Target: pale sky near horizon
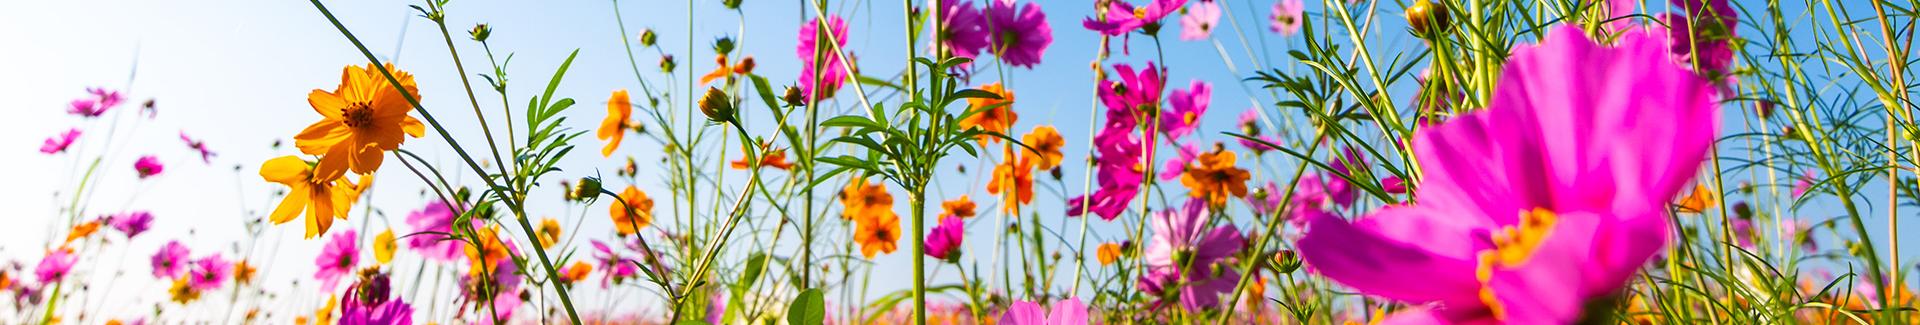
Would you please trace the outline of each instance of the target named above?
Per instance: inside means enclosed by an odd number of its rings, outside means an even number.
[[[0,104],[10,115],[0,121],[0,151],[9,156],[8,186],[0,186],[0,199],[17,217],[0,234],[0,261],[36,262],[53,227],[65,226],[59,212],[89,159],[104,149],[114,153],[101,163],[99,190],[85,203],[89,215],[148,209],[155,214],[154,230],[127,244],[119,240],[82,263],[91,280],[116,288],[82,305],[114,317],[144,314],[147,304],[165,300],[165,284],[147,277],[147,256],[168,239],[179,239],[198,255],[218,250],[230,257],[248,241],[242,222],[272,207],[267,194],[281,188],[256,176],[261,161],[292,153],[291,136],[319,118],[304,101],[309,90],[337,86],[341,67],[367,62],[307,1],[196,0],[167,1],[85,0],[79,1],[8,1],[0,8],[0,82]],[[670,81],[655,72],[656,52],[636,49],[637,61],[653,86],[667,81],[684,96],[686,72],[712,69],[709,40],[734,34],[759,61],[757,73],[786,84],[797,74],[793,36],[802,16],[793,2],[746,0],[746,23],[713,0],[696,1],[693,55],[687,55],[687,1],[633,1],[620,3],[629,33],[620,34],[608,1],[547,1],[455,0],[451,7],[448,26],[471,75],[486,70],[485,54],[464,33],[475,22],[491,23],[494,54],[512,53],[510,102],[520,106],[541,87],[571,50],[581,50],[557,93],[580,102],[566,113],[569,127],[590,131],[604,115],[608,92],[617,89],[639,90],[619,40],[651,27],[681,67]],[[1254,49],[1245,49],[1228,25],[1216,30],[1217,43],[1178,41],[1177,15],[1163,33],[1165,55],[1172,63],[1169,87],[1183,87],[1196,78],[1213,84],[1212,108],[1203,121],[1203,139],[1227,141],[1226,132],[1242,109],[1273,98],[1249,81],[1252,53],[1268,69],[1300,42],[1267,32],[1265,22],[1272,0],[1224,0]],[[1054,124],[1066,138],[1069,165],[1085,156],[1094,77],[1087,67],[1098,45],[1096,35],[1079,26],[1091,9],[1082,1],[1041,0],[1056,39],[1038,69],[1006,69],[1005,80],[1019,97],[1017,132]],[[479,148],[483,142],[437,29],[405,6],[414,2],[383,1],[330,1],[326,4],[372,51],[417,76],[424,102],[462,143]],[[323,239],[303,240],[298,222],[266,227],[252,258],[268,266],[263,286],[280,294],[264,310],[310,310],[323,302],[309,280]],[[602,143],[588,134],[529,205],[535,217],[553,216],[579,232],[579,258],[591,256],[584,240],[612,238],[604,201],[588,206],[562,203],[552,181],[594,175],[612,176],[622,161],[598,156]],[[879,1],[834,8],[855,27],[849,44],[868,71],[897,71],[903,48],[899,2]],[[389,159],[368,201],[378,212],[366,219],[364,206],[355,208],[352,219],[335,225],[335,234],[370,222],[360,235],[366,239],[389,226],[405,231],[404,216],[425,203],[418,180]],[[66,103],[96,86],[127,90],[112,149],[100,146],[116,113],[93,121],[65,114]],[[637,184],[655,197],[664,216],[671,206],[655,168],[660,146],[631,135],[620,153],[636,156],[643,167]],[[405,144],[462,184],[472,186],[476,180],[432,131]],[[944,179],[930,201],[971,193],[984,212],[993,205],[979,176],[991,168],[960,156],[968,171],[964,178]],[[877,259],[870,299],[904,287],[910,252],[903,240],[900,251]],[[1066,193],[1037,188],[1036,208],[1055,226],[1065,196],[1078,195],[1086,176],[1081,168],[1064,169]],[[658,298],[634,289],[612,294],[584,284],[582,309],[597,310],[605,303],[641,304]],[[987,266],[995,218],[969,219],[968,258]],[[69,128],[86,129],[74,152],[51,156],[36,151],[44,139]],[[1368,41],[1384,51],[1422,46],[1397,27],[1376,27]],[[1122,56],[1117,43],[1110,63],[1156,61],[1151,40],[1135,35],[1131,55]],[[162,176],[136,181],[131,165],[138,156],[156,154],[167,166]],[[204,141],[220,155],[205,165],[176,138],[181,131]],[[499,134],[500,100],[476,78],[481,107]],[[183,311],[198,320],[226,312],[224,293]],[[419,256],[405,251],[395,258],[397,279],[412,279]],[[158,103],[158,118],[134,117],[139,102],[152,98]],[[1293,161],[1269,156],[1265,175],[1292,170]],[[1380,4],[1384,20],[1397,20],[1398,7],[1390,1]],[[1111,239],[1120,227],[1095,221],[1097,233]],[[976,85],[1002,78],[989,70],[976,77]],[[119,279],[103,270],[114,264],[128,274]],[[141,302],[141,308],[121,309],[110,303]],[[937,278],[950,282],[958,278],[946,267]],[[609,188],[624,187],[626,181],[609,177]],[[176,318],[183,315],[178,305],[164,304]],[[839,107],[854,106],[845,90]],[[432,318],[445,318],[447,306],[440,306]],[[1412,92],[1395,89],[1396,98],[1408,98]],[[1078,232],[1056,228],[1070,239]],[[1642,10],[1667,10],[1663,3]],[[791,253],[788,243],[774,253]],[[825,190],[820,202],[833,203]],[[1044,180],[1035,187],[1054,188]]]

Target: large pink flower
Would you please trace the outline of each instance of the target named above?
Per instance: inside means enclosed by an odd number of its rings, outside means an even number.
[[[832,96],[851,77],[839,55],[835,54],[834,47],[844,47],[848,40],[848,24],[837,15],[830,15],[825,19],[835,46],[822,45],[817,37],[820,20],[810,19],[799,29],[799,43],[796,48],[796,56],[801,60],[802,64],[798,85],[804,97],[813,100],[821,100]],[[815,84],[814,75],[818,65],[820,84]],[[816,55],[826,60],[824,63],[816,63]]]
[[[1028,301],[1018,301],[1009,306],[999,319],[1000,324],[1009,325],[1080,325],[1089,324],[1088,313],[1088,307],[1076,298],[1070,298],[1056,302],[1053,308],[1050,312],[1037,303]]]
[[[456,217],[449,204],[443,201],[435,200],[420,210],[408,213],[406,223],[413,227],[414,232],[406,236],[408,240],[408,247],[430,260],[441,262],[452,262],[464,257],[465,243],[450,237],[455,231],[452,226]]]
[[[1697,172],[1719,125],[1714,89],[1703,79],[1669,61],[1662,41],[1642,31],[1630,31],[1611,47],[1596,44],[1575,26],[1556,27],[1541,45],[1516,47],[1487,109],[1457,118],[1416,135],[1413,151],[1426,173],[1412,206],[1388,207],[1352,223],[1333,217],[1316,217],[1299,246],[1306,262],[1328,278],[1367,294],[1407,303],[1439,303],[1402,312],[1394,320],[1416,323],[1481,323],[1495,321],[1523,324],[1570,323],[1580,318],[1587,301],[1616,293],[1669,239],[1664,207]]]
[[[957,1],[947,3],[943,9],[942,17],[944,21],[941,40],[945,49],[954,57],[972,59],[976,58],[982,49],[986,48],[989,44],[988,26],[979,10],[975,8],[971,2]]]
[[[152,256],[150,261],[153,268],[153,275],[157,278],[169,278],[178,276],[184,272],[186,268],[186,258],[190,254],[189,249],[178,241],[174,240],[169,242],[164,245]]]
[[[331,293],[342,278],[353,273],[359,261],[360,248],[357,241],[357,233],[351,229],[333,236],[315,261],[317,268],[314,278],[321,282],[322,289]]]
[[[990,0],[987,9],[987,29],[993,52],[1009,65],[1030,68],[1040,63],[1042,56],[1053,40],[1050,26],[1044,13],[1038,3],[1030,2],[1022,6],[1016,6],[1015,0]]]
[[[1149,25],[1158,24],[1161,19],[1178,10],[1185,4],[1188,0],[1153,0],[1144,6],[1138,7],[1121,0],[1114,0],[1109,3],[1106,14],[1102,18],[1090,17],[1083,20],[1083,27],[1110,36],[1121,36]]]
[[[1148,272],[1139,281],[1143,291],[1158,296],[1169,296],[1168,291],[1178,291],[1174,296],[1181,307],[1191,310],[1213,307],[1219,303],[1219,295],[1233,289],[1239,278],[1239,273],[1230,264],[1233,256],[1245,246],[1245,240],[1231,223],[1208,230],[1208,221],[1211,217],[1205,199],[1191,199],[1183,209],[1161,211],[1151,219],[1149,225],[1154,233],[1145,251],[1145,264]],[[1161,302],[1162,306],[1173,302]]]
[[[1177,89],[1172,91],[1169,101],[1169,109],[1161,113],[1161,124],[1159,128],[1168,136],[1169,140],[1177,140],[1197,130],[1201,119],[1207,110],[1210,103],[1211,88],[1210,84],[1195,79],[1188,89]]]

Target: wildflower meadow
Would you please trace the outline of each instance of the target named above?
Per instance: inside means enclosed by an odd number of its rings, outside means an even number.
[[[997,0],[171,1],[83,0],[0,2],[0,128],[8,219],[0,236],[0,324],[1917,324],[1920,318],[1912,221],[1920,212],[1920,124],[1915,123],[1913,42],[1920,2],[1893,0]]]

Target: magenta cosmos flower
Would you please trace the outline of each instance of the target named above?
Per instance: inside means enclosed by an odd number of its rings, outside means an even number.
[[[1181,307],[1192,311],[1213,307],[1219,303],[1219,295],[1233,289],[1240,275],[1230,264],[1233,256],[1244,247],[1244,239],[1233,225],[1227,224],[1211,229],[1207,229],[1211,214],[1204,199],[1190,199],[1183,209],[1163,211],[1154,215],[1149,224],[1154,233],[1145,251],[1147,272],[1140,280],[1141,287],[1149,294],[1174,298]],[[1171,302],[1163,301],[1158,304],[1164,306]]]
[[[594,256],[599,265],[599,269],[603,272],[602,284],[604,289],[614,284],[636,276],[639,272],[634,260],[623,256],[617,252],[610,246],[596,239],[590,242],[595,249]]]
[[[1089,17],[1083,20],[1083,27],[1107,36],[1118,36],[1156,24],[1163,18],[1177,10],[1187,2],[1186,0],[1151,0],[1147,5],[1139,7],[1121,0],[1114,0],[1109,3],[1106,14],[1102,17]]]
[[[1304,4],[1299,0],[1279,0],[1272,7],[1270,15],[1269,30],[1284,36],[1290,36],[1296,34],[1301,30],[1304,19]]]
[[[151,155],[147,155],[140,158],[135,162],[134,167],[140,178],[143,179],[160,174],[164,171],[164,165],[159,161],[157,157]]]
[[[453,222],[456,217],[449,204],[443,201],[434,200],[420,210],[410,212],[407,216],[406,223],[413,227],[413,233],[407,236],[408,240],[408,247],[430,260],[440,262],[452,262],[464,257],[465,243],[450,237],[454,233]]]
[[[958,257],[958,253],[964,238],[964,224],[960,217],[954,216],[945,216],[938,225],[934,227],[925,240],[926,255],[937,259],[952,260]]]
[[[1050,26],[1039,4],[1032,2],[1027,3],[1023,6],[1016,6],[1015,0],[990,0],[987,9],[987,28],[993,52],[1009,65],[1030,68],[1040,63],[1042,56],[1053,40]]]
[[[1121,80],[1101,80],[1098,96],[1107,108],[1107,119],[1094,138],[1094,146],[1097,153],[1095,169],[1100,189],[1092,194],[1071,199],[1068,203],[1068,216],[1078,216],[1091,211],[1109,221],[1118,217],[1139,192],[1155,142],[1144,140],[1139,132],[1139,114],[1158,109],[1161,93],[1165,82],[1161,71],[1150,61],[1145,70],[1137,71],[1127,64],[1115,64],[1115,73]]]
[[[1247,108],[1239,117],[1236,125],[1240,128],[1239,132],[1248,137],[1271,143],[1277,144],[1282,141],[1277,137],[1272,135],[1266,135],[1263,129],[1258,122],[1259,118],[1258,108]],[[1266,152],[1274,149],[1273,147],[1247,138],[1237,138],[1237,141],[1244,147],[1253,151],[1257,156]]]
[[[45,154],[54,154],[66,151],[77,139],[81,134],[80,129],[74,128],[60,134],[45,140],[39,151]]]
[[[980,51],[989,45],[989,36],[987,24],[979,10],[975,8],[971,2],[957,1],[948,3],[943,9],[942,16],[944,21],[941,39],[944,49],[954,57],[976,59]]]
[[[1070,298],[1063,300],[1057,301],[1050,312],[1037,303],[1029,301],[1018,301],[1009,306],[999,319],[1000,324],[1009,325],[1082,325],[1089,324],[1088,307],[1076,298]]]
[[[1203,0],[1187,8],[1186,12],[1179,21],[1182,27],[1181,39],[1189,41],[1203,40],[1209,38],[1212,31],[1218,24],[1222,13],[1218,4],[1209,0]]]
[[[136,211],[119,214],[110,218],[110,225],[127,236],[128,238],[132,238],[150,229],[153,218],[152,214],[147,211]]]
[[[186,268],[186,258],[190,254],[189,249],[178,241],[174,240],[167,243],[160,248],[150,259],[150,263],[153,268],[153,275],[157,278],[170,278],[178,276],[184,272]]]
[[[330,292],[335,288],[342,277],[352,274],[359,260],[358,255],[360,251],[357,240],[357,233],[351,229],[333,236],[315,261],[317,268],[314,278],[321,281],[322,290]]]
[[[77,261],[78,256],[73,254],[70,249],[63,247],[59,247],[48,252],[38,264],[35,269],[35,273],[40,283],[45,284],[53,283],[62,279],[68,275],[72,267]]]
[[[1158,175],[1163,180],[1168,180],[1178,178],[1198,155],[1202,153],[1201,149],[1196,145],[1189,143],[1180,146],[1177,150],[1177,154],[1175,158],[1168,161]]]
[[[1202,117],[1207,110],[1210,103],[1211,88],[1210,84],[1197,80],[1193,80],[1189,89],[1177,89],[1172,91],[1169,101],[1170,109],[1161,113],[1161,123],[1159,127],[1170,139],[1175,141],[1197,130]]]
[[[79,116],[86,117],[97,117],[103,114],[108,110],[120,104],[123,99],[122,95],[117,91],[110,90],[95,87],[86,89],[92,97],[77,99],[71,101],[68,113]]]
[[[211,160],[211,157],[217,155],[207,147],[203,141],[191,138],[185,132],[181,132],[180,135],[181,140],[191,149],[197,152],[202,158],[204,163],[210,164]]]
[[[380,273],[353,286],[341,297],[339,325],[412,324],[413,308],[399,297],[388,297],[391,291],[390,278],[386,273]]]
[[[220,254],[217,253],[194,261],[189,273],[188,284],[192,289],[201,291],[217,289],[222,286],[231,275],[233,270],[232,262],[225,260]]]
[[[1668,37],[1673,41],[1669,49],[1673,55],[1684,63],[1691,64],[1696,70],[1712,79],[1721,80],[1729,73],[1733,57],[1732,41],[1737,38],[1736,29],[1738,18],[1736,10],[1725,0],[1670,0],[1671,3],[1683,9],[1686,15],[1662,14],[1658,17],[1668,25]]]
[[[1629,32],[1610,48],[1594,43],[1576,26],[1555,27],[1541,45],[1515,47],[1488,107],[1416,134],[1413,151],[1426,173],[1412,206],[1388,207],[1351,223],[1334,217],[1316,217],[1299,243],[1302,257],[1322,275],[1365,294],[1412,304],[1437,303],[1397,313],[1394,320],[1436,324],[1465,323],[1564,324],[1580,319],[1587,301],[1616,293],[1668,240],[1665,206],[1696,173],[1719,126],[1714,91],[1705,80],[1669,61],[1662,41],[1642,31]]]
[[[825,19],[835,45],[831,46],[823,44],[816,38],[819,26],[819,19],[810,19],[799,29],[799,43],[796,48],[796,55],[801,60],[802,65],[798,84],[803,96],[810,100],[822,100],[831,96],[851,77],[839,55],[835,54],[834,47],[841,47],[843,51],[847,41],[848,24],[837,15],[830,15]],[[820,84],[815,84],[814,75],[817,68]],[[815,63],[816,56],[825,59],[825,63]]]

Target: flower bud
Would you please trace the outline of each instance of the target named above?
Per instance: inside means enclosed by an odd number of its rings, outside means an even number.
[[[474,41],[485,42],[488,38],[490,36],[491,30],[489,25],[482,23],[480,24],[476,24],[470,31],[470,36]]]
[[[1283,274],[1291,273],[1299,268],[1302,263],[1297,253],[1292,250],[1280,250],[1274,257],[1275,270]]]
[[[657,37],[655,33],[652,29],[648,28],[649,29],[643,29],[638,38],[642,47],[650,47],[654,46],[656,41]]]
[[[675,70],[676,64],[674,58],[671,54],[662,56],[659,62],[659,66],[662,71],[667,73],[671,73]]]
[[[594,197],[602,192],[601,184],[599,179],[590,177],[582,177],[572,189],[571,196],[577,200],[582,200]]]
[[[1436,0],[1416,0],[1406,8],[1405,17],[1417,37],[1436,37],[1450,29],[1450,17],[1446,5],[1433,2]]]
[[[726,8],[734,10],[738,10],[742,4],[743,0],[722,0],[722,3]]]
[[[729,37],[720,37],[714,41],[712,47],[716,54],[723,55],[730,54],[735,47],[735,43],[733,39]]]
[[[1742,219],[1750,219],[1753,215],[1753,209],[1748,203],[1744,202],[1738,202],[1733,205],[1732,209],[1736,216]]]
[[[790,107],[800,107],[806,105],[805,97],[802,96],[801,90],[796,87],[789,86],[785,88],[782,98]]]
[[[717,88],[711,87],[699,101],[699,107],[702,113],[711,121],[718,123],[725,123],[732,122],[734,117],[734,107],[730,96],[725,92]]]
[[[739,63],[734,66],[734,72],[738,74],[751,74],[753,70],[757,65],[753,56],[749,55],[743,58]]]

